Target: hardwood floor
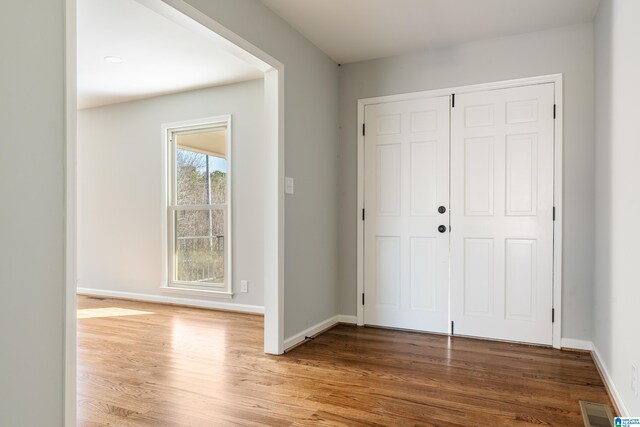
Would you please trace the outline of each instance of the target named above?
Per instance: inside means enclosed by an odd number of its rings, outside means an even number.
[[[78,398],[79,426],[291,426],[320,425],[343,426],[583,426],[578,399],[611,404],[590,355],[522,345],[341,325],[281,357],[262,354],[263,317],[119,300],[79,297],[78,343]]]

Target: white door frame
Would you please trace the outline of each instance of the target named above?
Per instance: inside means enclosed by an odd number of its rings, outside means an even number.
[[[279,61],[182,0],[135,0],[190,30],[215,41],[229,53],[244,61],[254,65],[264,72],[265,142],[268,146],[265,162],[266,168],[265,190],[264,283],[264,353],[280,355],[284,352],[284,150],[284,65]],[[65,0],[65,130],[66,137],[65,150],[65,354],[64,381],[64,426],[76,427],[76,345],[76,301],[77,275],[76,271],[77,187],[77,137],[76,133],[77,115],[77,82],[76,67],[77,47],[76,20],[77,0]]]
[[[554,84],[554,96],[556,108],[556,115],[554,135],[554,204],[556,211],[556,218],[554,223],[553,280],[553,307],[555,311],[555,320],[552,331],[554,348],[561,348],[562,298],[562,241],[563,209],[562,205],[563,173],[563,86],[563,74],[553,74],[542,76],[509,80],[480,84],[376,97],[359,99],[357,117],[357,150],[358,154],[357,167],[358,182],[357,187],[357,291],[356,295],[357,315],[357,325],[364,326],[364,313],[361,296],[364,291],[364,223],[362,219],[362,211],[364,207],[364,138],[363,131],[365,106],[375,104],[410,100],[421,98],[428,98],[458,94],[550,83]]]

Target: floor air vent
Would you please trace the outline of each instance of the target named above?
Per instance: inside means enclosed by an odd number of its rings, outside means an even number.
[[[583,417],[585,427],[613,427],[613,415],[608,405],[584,401],[579,401],[580,406]]]

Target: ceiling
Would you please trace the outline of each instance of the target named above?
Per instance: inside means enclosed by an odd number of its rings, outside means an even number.
[[[215,86],[261,78],[263,72],[217,47],[214,41],[193,33],[133,0],[78,0],[77,8],[78,24],[78,107],[82,109],[200,88]],[[103,59],[108,56],[116,56],[124,59],[121,64],[109,63]]]
[[[585,22],[593,20],[600,0],[281,0],[260,0],[338,63],[347,63],[395,55],[478,40],[518,34]]]
[[[226,135],[226,129],[220,130],[211,130],[177,133],[176,138],[176,142],[179,148],[183,148],[200,153],[212,155],[225,158],[226,154],[226,146],[227,142]]]

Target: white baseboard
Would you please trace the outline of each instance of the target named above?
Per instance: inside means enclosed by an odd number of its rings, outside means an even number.
[[[606,367],[603,362],[598,349],[592,341],[581,340],[566,338],[562,338],[561,343],[562,348],[570,349],[585,350],[590,352],[606,386],[611,397],[616,405],[622,416],[629,416],[628,412],[616,387]]]
[[[313,336],[339,323],[339,317],[341,316],[337,315],[316,324],[310,327],[305,330],[290,337],[285,339],[284,344],[285,352],[294,347],[300,343],[304,341],[306,336]]]
[[[307,336],[311,337],[330,328],[339,323],[352,324],[356,324],[357,320],[356,316],[346,315],[337,315],[316,324],[310,327],[305,330],[284,340],[284,346],[286,352],[288,350],[304,341]]]
[[[603,362],[597,347],[593,343],[592,348],[592,357],[600,372],[611,396],[620,412],[620,416],[625,417],[631,416],[625,406],[620,394],[615,386],[611,376]]]
[[[264,314],[264,307],[258,306],[206,300],[160,295],[156,295],[126,292],[124,291],[113,291],[87,288],[79,287],[76,292],[81,295],[117,298],[148,302],[171,304],[175,304],[193,307],[258,314]]]
[[[351,315],[338,315],[338,321],[339,323],[350,324],[357,324],[357,316]]]
[[[593,343],[590,341],[573,339],[569,338],[561,338],[561,348],[589,351],[593,351]]]

